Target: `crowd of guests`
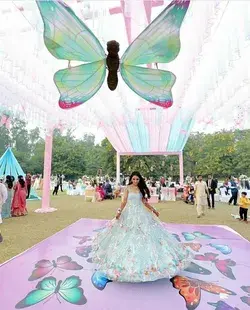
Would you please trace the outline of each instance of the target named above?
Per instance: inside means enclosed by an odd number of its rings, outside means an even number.
[[[239,220],[247,222],[247,218],[248,208],[250,205],[250,200],[247,196],[247,191],[240,191],[241,185],[237,179],[231,176],[225,179],[225,180],[218,189],[218,182],[218,181],[211,176],[213,175],[208,175],[207,181],[203,181],[202,175],[199,175],[196,182],[192,177],[190,182],[184,186],[184,191],[183,196],[185,204],[186,203],[196,204],[197,210],[197,217],[199,218],[205,215],[205,208],[207,205],[208,209],[215,209],[215,195],[218,190],[220,194],[223,188],[225,191],[225,195],[230,196],[228,200],[228,205],[231,205],[233,202],[233,205],[239,207]],[[238,204],[238,198],[240,199]]]
[[[20,175],[15,182],[15,177],[8,175],[5,178],[1,177],[0,180],[0,224],[2,224],[2,221],[11,217],[15,217],[24,216],[28,213],[26,204],[26,200],[30,192],[31,178],[30,174],[26,174],[26,179]],[[0,230],[0,242],[4,241],[3,240],[2,235]]]

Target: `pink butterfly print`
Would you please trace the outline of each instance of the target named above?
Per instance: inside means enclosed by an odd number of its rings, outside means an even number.
[[[240,297],[241,301],[249,306],[250,306],[250,296],[242,296],[244,297]],[[241,289],[245,292],[249,294],[250,294],[250,286],[241,286]]]
[[[72,258],[68,256],[61,256],[55,261],[53,260],[52,262],[48,260],[41,260],[36,263],[35,268],[36,268],[32,273],[28,280],[33,281],[41,278],[50,273],[50,272],[53,273],[56,268],[60,270],[80,270],[84,268],[73,260],[72,262]]]
[[[80,255],[79,256],[87,258],[91,252],[92,251],[92,247],[90,244],[89,246],[85,246],[77,247],[76,250],[76,254]]]
[[[232,267],[236,265],[236,262],[230,259],[227,259],[223,260],[217,259],[218,254],[212,253],[206,253],[203,255],[195,255],[194,259],[201,261],[209,261],[214,263],[218,271],[228,278],[234,280],[236,280],[231,268]]]
[[[79,242],[80,246],[81,245],[87,242],[92,240],[93,239],[89,236],[81,236],[83,237],[77,236],[73,236],[73,238],[81,240]]]

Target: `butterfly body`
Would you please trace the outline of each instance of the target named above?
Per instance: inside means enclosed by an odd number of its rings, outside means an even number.
[[[108,53],[106,60],[107,67],[109,72],[108,71],[107,83],[110,90],[113,91],[117,88],[118,82],[118,72],[120,64],[120,60],[118,52],[119,52],[119,44],[117,41],[113,40],[107,43],[107,47]]]
[[[58,294],[62,283],[64,281],[60,280],[59,280],[57,285],[55,289],[55,294]]]
[[[52,264],[54,268],[57,268],[58,266],[55,260],[52,260]]]

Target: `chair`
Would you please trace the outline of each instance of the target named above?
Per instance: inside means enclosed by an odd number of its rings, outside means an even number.
[[[166,187],[162,187],[161,190],[161,201],[167,201],[168,199],[168,188]]]
[[[157,188],[155,187],[151,187],[149,188],[151,196],[149,200],[147,201],[151,204],[160,202],[159,201],[159,198],[157,194]]]
[[[168,188],[169,191],[168,196],[168,200],[171,201],[176,201],[176,189],[174,188]]]
[[[95,202],[96,200],[96,194],[95,189],[87,189],[85,190],[85,194],[84,198],[85,196],[85,201],[87,201],[87,199],[90,199],[90,202]]]

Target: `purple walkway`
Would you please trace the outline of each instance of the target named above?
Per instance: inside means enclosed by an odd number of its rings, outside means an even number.
[[[105,279],[100,278],[96,273],[93,279],[94,266],[91,262],[91,239],[107,221],[83,219],[37,245],[19,256],[0,266],[0,309],[9,310],[28,308],[38,310],[69,310],[73,309],[98,310],[173,310],[183,310],[187,309],[212,310],[250,309],[250,243],[234,232],[224,227],[167,224],[168,230],[172,232],[177,240],[187,243],[196,256],[189,269],[170,281],[166,279],[151,283],[135,284],[110,282],[105,287]]]

